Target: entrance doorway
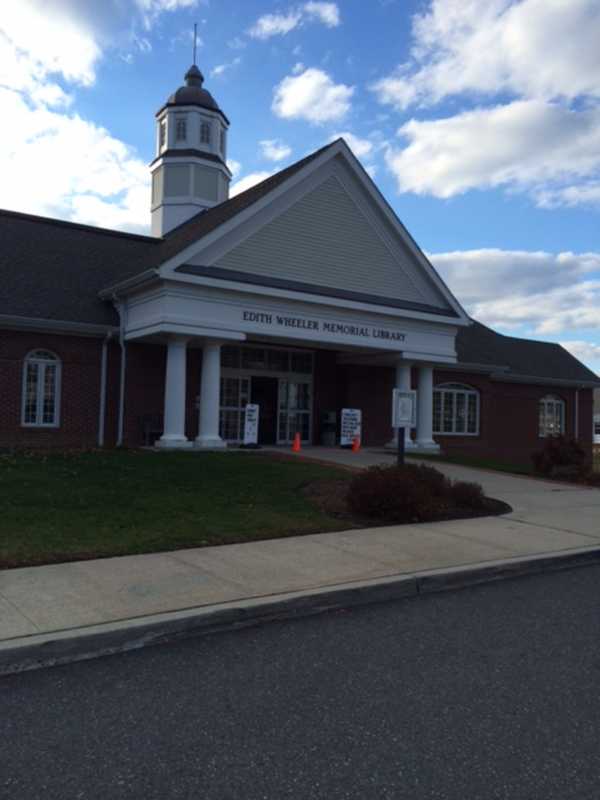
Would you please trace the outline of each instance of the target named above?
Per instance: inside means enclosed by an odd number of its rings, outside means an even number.
[[[267,376],[252,376],[251,381],[251,403],[258,404],[260,408],[260,412],[258,432],[258,443],[264,445],[274,445],[277,441],[277,412],[278,378]]]

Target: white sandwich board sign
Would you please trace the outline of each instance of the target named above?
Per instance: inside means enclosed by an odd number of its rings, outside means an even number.
[[[343,408],[341,412],[341,429],[340,442],[341,446],[351,446],[357,436],[360,441],[362,438],[362,413],[361,409]]]
[[[260,408],[258,404],[247,404],[245,408],[244,429],[244,437],[243,441],[244,445],[258,444],[258,434],[259,416]]]

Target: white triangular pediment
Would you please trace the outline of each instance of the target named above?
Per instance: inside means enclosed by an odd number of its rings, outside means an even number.
[[[390,301],[390,305],[431,308],[457,312],[460,308],[389,208],[381,208],[386,202],[372,197],[378,190],[365,188],[365,181],[342,152],[277,196],[240,224],[208,243],[199,242],[197,252],[186,253],[185,264],[212,269],[219,274],[243,280],[246,275],[255,284],[264,277],[265,283],[318,294],[321,289],[329,294],[337,289],[341,296]]]

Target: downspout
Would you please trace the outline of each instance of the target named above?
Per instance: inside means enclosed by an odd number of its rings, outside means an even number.
[[[98,448],[104,447],[105,429],[106,401],[107,381],[107,360],[108,346],[109,342],[112,337],[112,332],[108,332],[105,337],[102,344],[101,359],[100,393],[99,404],[98,439]]]
[[[577,442],[579,439],[579,391],[578,387],[575,391],[575,398],[574,421],[574,437]]]
[[[117,300],[115,295],[113,299],[118,311],[120,319],[119,340],[121,351],[119,398],[118,420],[117,439],[116,446],[119,447],[123,446],[124,432],[124,414],[125,392],[126,368],[126,354],[125,331],[127,310],[125,305]]]

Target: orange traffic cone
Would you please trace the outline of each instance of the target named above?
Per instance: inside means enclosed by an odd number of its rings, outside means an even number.
[[[353,440],[352,447],[351,446],[352,452],[358,452],[360,449],[360,438],[356,435]]]
[[[300,452],[301,448],[301,442],[300,433],[296,432],[293,442],[292,449],[293,452]]]

